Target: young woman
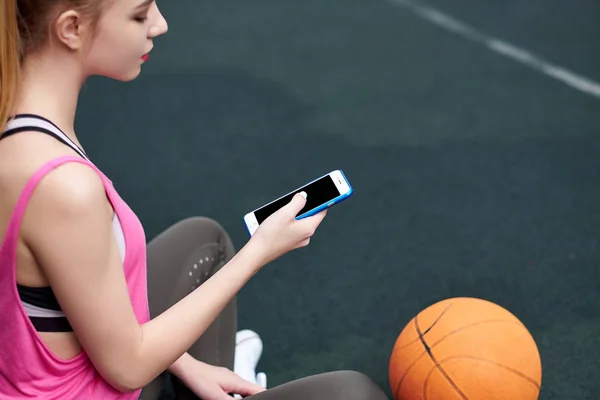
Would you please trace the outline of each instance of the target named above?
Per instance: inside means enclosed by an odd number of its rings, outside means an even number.
[[[353,372],[339,372],[306,378],[268,390],[244,380],[232,371],[235,333],[235,295],[260,268],[288,252],[307,245],[326,213],[300,221],[293,219],[306,201],[300,194],[267,221],[237,254],[226,232],[214,221],[195,217],[177,224],[147,244],[142,225],[112,186],[111,181],[89,160],[73,128],[80,88],[90,75],[100,75],[126,82],[137,77],[152,48],[154,38],[167,32],[167,25],[154,0],[3,0],[0,6],[0,162],[0,341],[0,399],[156,399],[161,389],[161,375],[168,370],[176,377],[174,385],[178,398],[230,399],[233,392],[258,400],[358,399],[379,400],[387,397],[367,376]]]

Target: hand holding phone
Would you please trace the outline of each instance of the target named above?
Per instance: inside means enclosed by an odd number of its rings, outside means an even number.
[[[305,207],[307,202],[305,195],[298,193],[292,197],[291,201],[268,217],[264,221],[256,231],[249,242],[259,246],[262,262],[266,264],[293,250],[307,246],[316,230],[325,217],[328,211],[324,210],[312,216],[299,220],[296,217],[303,207]]]
[[[302,219],[316,214],[324,210],[349,198],[353,193],[353,189],[343,172],[340,170],[335,170],[267,204],[245,215],[243,220],[251,237],[261,224],[272,214],[290,202],[293,196],[298,193],[303,192],[307,194],[307,200],[303,208],[296,214],[296,219]]]

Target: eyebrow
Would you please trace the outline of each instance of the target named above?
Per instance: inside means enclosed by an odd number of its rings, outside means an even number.
[[[135,8],[136,10],[139,9],[143,8],[153,3],[156,0],[145,0],[141,3]]]

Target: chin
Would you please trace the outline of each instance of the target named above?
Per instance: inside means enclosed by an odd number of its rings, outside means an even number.
[[[96,74],[107,78],[122,82],[129,82],[134,80],[140,75],[141,71],[141,65],[138,66],[127,71],[114,71],[110,72],[106,71],[98,72]]]
[[[131,72],[131,73],[123,75],[122,77],[118,78],[117,79],[122,82],[129,82],[134,80],[141,75],[141,68],[139,67],[138,66],[137,70]]]

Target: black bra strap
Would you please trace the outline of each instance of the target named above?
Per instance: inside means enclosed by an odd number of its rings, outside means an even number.
[[[6,130],[5,132],[0,135],[0,140],[18,133],[26,131],[33,131],[43,133],[49,135],[58,140],[65,145],[71,148],[79,154],[82,158],[87,159],[88,158],[84,151],[72,141],[68,140],[68,136],[64,132],[48,119],[37,115],[29,114],[20,114],[10,119],[32,118],[43,121],[49,124],[65,137],[61,136],[49,129],[36,125],[23,126]]]
[[[56,311],[62,311],[57,299],[51,287],[29,287],[17,284],[17,291],[22,302],[45,309]]]
[[[36,331],[41,332],[72,332],[73,329],[66,317],[51,318],[35,317],[29,317],[30,320]]]
[[[0,138],[0,140],[18,133],[28,131],[33,131],[37,132],[44,133],[53,137],[67,146],[75,150],[78,154],[84,158],[87,158],[78,150],[80,149],[75,148],[65,140],[51,131],[44,128],[39,127],[35,126],[27,126],[23,127],[12,129],[5,132]]]

